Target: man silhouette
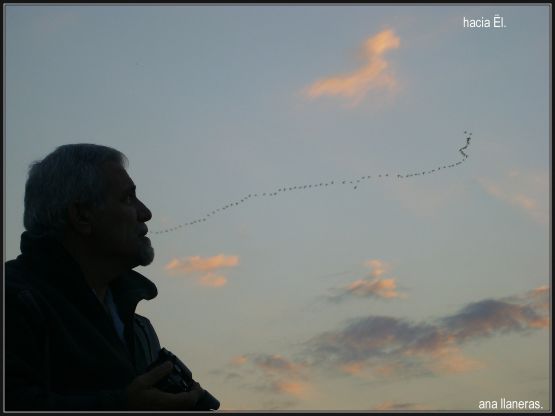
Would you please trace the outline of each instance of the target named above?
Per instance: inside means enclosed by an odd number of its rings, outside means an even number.
[[[197,382],[189,392],[173,394],[158,390],[153,386],[170,373],[172,366],[167,362],[146,372],[147,366],[154,361],[160,348],[156,334],[148,319],[135,313],[136,304],[143,299],[150,300],[157,295],[156,285],[133,269],[137,266],[150,264],[155,256],[147,235],[147,223],[152,217],[150,210],[137,198],[135,185],[125,170],[127,159],[122,153],[109,147],[91,144],[62,145],[42,160],[31,164],[25,190],[24,226],[26,230],[21,237],[21,255],[5,264],[5,410],[192,410],[204,391]]]

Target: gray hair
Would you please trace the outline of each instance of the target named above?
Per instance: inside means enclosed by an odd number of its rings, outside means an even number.
[[[54,151],[41,160],[33,162],[30,166],[25,188],[24,207],[24,228],[33,234],[61,237],[67,225],[68,206],[75,201],[97,208],[102,208],[107,190],[107,183],[102,171],[102,165],[107,162],[114,162],[125,168],[128,162],[126,156],[117,150],[106,146],[91,144],[70,144],[57,147]]]

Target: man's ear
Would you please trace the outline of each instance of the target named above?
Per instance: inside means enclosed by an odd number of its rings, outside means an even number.
[[[86,235],[90,235],[92,232],[92,217],[93,217],[91,209],[83,204],[78,202],[72,202],[68,208],[68,216],[69,224],[70,228],[77,232],[79,234]]]

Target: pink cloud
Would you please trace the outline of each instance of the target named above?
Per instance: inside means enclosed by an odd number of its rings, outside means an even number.
[[[202,275],[199,280],[199,283],[204,286],[215,287],[221,287],[227,284],[227,279],[225,276],[208,273],[209,274]]]
[[[239,258],[236,256],[231,256],[220,254],[219,255],[208,257],[195,256],[189,257],[183,260],[179,259],[173,259],[164,267],[167,270],[185,273],[213,271],[222,268],[238,266],[239,262]]]
[[[352,296],[368,298],[379,298],[384,299],[403,298],[407,296],[398,292],[396,278],[381,278],[384,274],[389,272],[391,268],[390,264],[378,259],[372,259],[364,262],[364,266],[371,268],[369,273],[372,279],[365,278],[361,278],[354,281],[340,289],[332,289],[332,295],[328,298],[333,301],[340,301],[344,299],[348,296]]]
[[[243,355],[239,355],[239,356],[232,357],[231,360],[230,360],[233,365],[240,366],[246,364],[248,360],[246,356]]]
[[[277,392],[284,393],[288,395],[294,396],[298,398],[306,398],[310,389],[310,385],[306,382],[295,380],[280,380],[274,384],[274,387]]]
[[[365,266],[369,267],[371,270],[370,274],[374,277],[379,277],[386,273],[390,271],[390,265],[387,263],[381,260],[377,259],[373,259],[365,262]]]
[[[228,281],[227,277],[220,273],[216,274],[214,271],[225,268],[236,267],[239,263],[239,257],[237,256],[220,254],[215,256],[209,257],[194,256],[183,259],[175,258],[168,262],[164,268],[168,272],[175,275],[180,274],[186,276],[196,277],[199,285],[215,288],[224,287]]]
[[[390,64],[384,57],[385,53],[392,49],[398,48],[400,44],[400,39],[393,31],[388,29],[381,32],[372,37],[370,37],[364,42],[361,55],[365,61],[364,65],[358,69],[350,73],[337,75],[321,79],[308,86],[304,91],[305,95],[310,98],[317,98],[325,95],[332,96],[336,96],[351,99],[354,106],[358,104],[366,95],[371,90],[383,89],[388,90],[392,90],[397,86],[397,82],[390,69]]]

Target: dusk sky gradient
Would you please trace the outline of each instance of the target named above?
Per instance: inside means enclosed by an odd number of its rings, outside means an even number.
[[[22,230],[23,197],[28,165],[65,143],[88,142],[111,146],[126,154],[138,196],[154,214],[148,225],[156,256],[152,265],[136,268],[158,285],[159,297],[139,305],[138,312],[153,321],[162,345],[186,362],[197,380],[221,401],[223,410],[478,410],[479,400],[533,400],[550,409],[550,353],[551,313],[550,7],[546,5],[396,5],[171,5],[5,6],[5,260],[17,257]],[[502,16],[506,28],[463,28],[463,18],[493,19],[495,14]],[[466,160],[459,151],[467,137],[472,132]]]

